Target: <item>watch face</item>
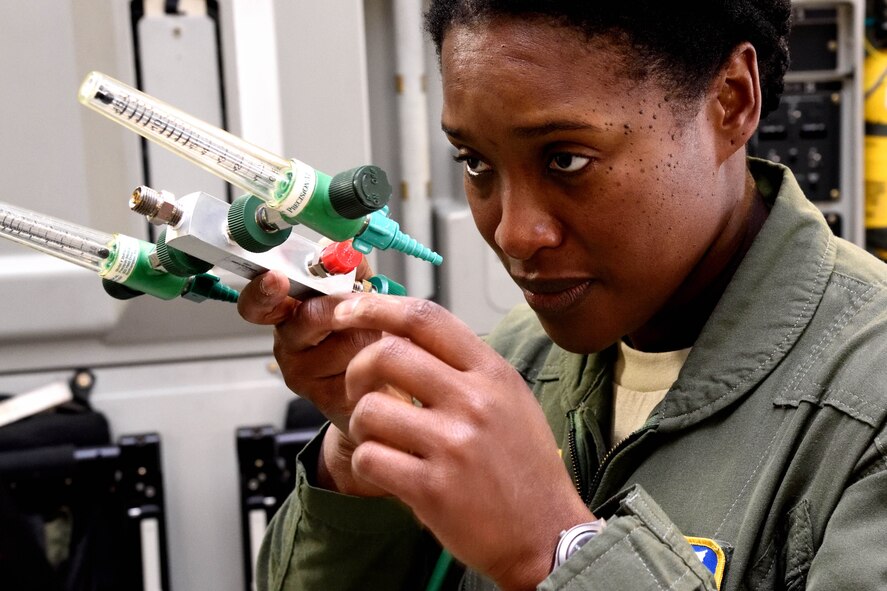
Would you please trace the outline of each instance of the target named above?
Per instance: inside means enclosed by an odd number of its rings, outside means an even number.
[[[561,537],[557,546],[555,561],[555,567],[560,566],[571,556],[598,534],[607,523],[602,519],[596,521],[577,525],[562,533]]]
[[[567,559],[571,556],[595,536],[598,532],[594,531],[586,531],[581,533],[571,540],[566,549],[565,555]]]

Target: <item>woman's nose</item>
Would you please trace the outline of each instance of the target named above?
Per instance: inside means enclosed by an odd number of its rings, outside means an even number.
[[[529,260],[541,249],[558,247],[562,239],[562,229],[556,217],[548,209],[544,196],[526,188],[518,190],[503,191],[501,202],[501,216],[494,235],[495,243],[507,257],[517,260]]]

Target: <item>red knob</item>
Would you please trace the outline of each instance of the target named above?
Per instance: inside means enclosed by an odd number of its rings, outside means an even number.
[[[321,254],[320,261],[326,271],[330,274],[346,274],[357,268],[363,259],[363,254],[353,248],[350,240],[343,242],[339,242],[330,244],[324,248]]]

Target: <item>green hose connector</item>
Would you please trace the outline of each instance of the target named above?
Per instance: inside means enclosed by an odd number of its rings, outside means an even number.
[[[202,273],[191,278],[181,295],[185,299],[196,302],[201,302],[208,299],[225,302],[236,303],[239,298],[239,292],[236,290],[222,283],[219,277],[210,274]]]
[[[445,549],[443,549],[435,566],[425,591],[440,591],[443,587],[447,575],[450,568],[453,563],[453,556]]]
[[[374,247],[384,250],[390,248],[439,266],[443,260],[442,256],[423,245],[405,233],[400,231],[398,223],[387,216],[388,207],[369,216],[369,222],[364,230],[353,241],[353,248],[368,255]]]
[[[400,296],[406,296],[406,288],[402,285],[384,275],[375,275],[368,279],[369,283],[372,284],[376,291],[376,293]]]

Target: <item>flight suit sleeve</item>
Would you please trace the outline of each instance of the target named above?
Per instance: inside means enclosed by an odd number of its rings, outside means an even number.
[[[539,591],[571,590],[622,591],[629,589],[671,589],[677,591],[703,590],[716,591],[714,578],[698,558],[682,534],[641,486],[633,486],[612,503],[618,508],[608,518],[606,527],[597,536],[587,543],[538,586]]]
[[[258,591],[309,590],[422,589],[441,549],[415,519],[409,509],[392,498],[361,498],[338,494],[312,486],[309,476],[314,474],[323,431],[299,454],[295,489],[272,519],[264,538],[256,564],[256,581]]]

